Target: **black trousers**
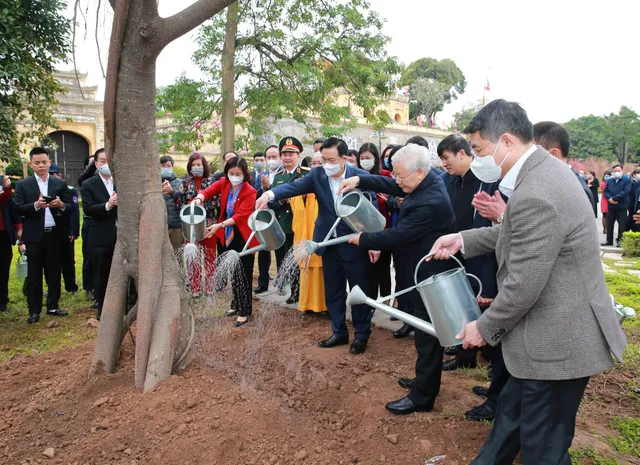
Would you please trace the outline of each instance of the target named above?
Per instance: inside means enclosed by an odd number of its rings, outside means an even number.
[[[70,292],[75,292],[79,289],[76,283],[75,256],[75,241],[70,243],[68,237],[62,238],[61,247],[61,267],[63,279],[64,279],[65,291]]]
[[[628,213],[626,209],[619,209],[610,204],[607,217],[607,244],[613,244],[614,225],[618,221],[618,230],[617,241],[621,241],[626,226]]]
[[[379,260],[375,263],[370,265],[368,271],[370,290],[372,298],[376,299],[379,297],[387,296],[391,294],[391,251],[385,250],[381,252]]]
[[[282,247],[275,251],[277,269],[279,273],[283,263],[286,256],[289,251],[293,246],[294,238],[294,234],[286,234],[286,239]],[[296,269],[293,279],[291,283],[291,296],[297,300],[299,296],[299,284],[300,276],[298,266]]]
[[[415,327],[415,346],[418,354],[415,367],[416,375],[414,386],[409,392],[408,397],[415,404],[422,407],[432,407],[440,390],[444,349],[439,343],[437,338],[421,331]],[[406,304],[411,310],[411,314],[423,320],[430,322],[430,318],[426,309],[417,291],[412,291],[405,300]]]
[[[44,273],[48,288],[46,303],[47,310],[53,310],[58,308],[60,295],[61,266],[60,257],[60,238],[54,227],[50,232],[44,232],[41,242],[30,242],[25,244],[28,263],[27,288],[27,301],[30,315],[40,314],[42,308],[43,286],[42,277]]]
[[[93,278],[94,294],[98,307],[98,316],[101,316],[105,296],[110,272],[115,245],[113,246],[90,247],[91,254],[92,266],[94,274]]]
[[[237,270],[232,270],[233,275],[231,276],[232,296],[231,308],[237,310],[238,316],[245,317],[251,316],[252,312],[252,288],[254,261],[254,254],[250,254],[240,258],[241,269]],[[218,243],[217,253],[220,255],[230,250],[241,252],[245,245],[239,230],[234,226],[234,236],[228,247]]]
[[[82,269],[82,279],[83,289],[86,291],[93,291],[94,287],[93,280],[93,271],[90,248],[89,247],[89,230],[92,223],[93,225],[93,221],[90,217],[85,217],[83,222],[81,234],[83,242],[82,247],[83,260]]]
[[[13,254],[12,245],[10,242],[8,232],[6,231],[0,231],[0,309],[6,309],[8,302],[8,285]]]
[[[268,288],[269,284],[269,271],[271,264],[271,251],[259,251],[258,254],[258,263],[259,273],[258,282],[258,286]]]
[[[589,378],[561,381],[526,380],[510,377],[500,397],[496,416],[493,427],[480,451],[478,457],[472,461],[471,465],[511,465],[519,452],[522,451],[521,459],[523,465],[571,465],[571,460],[568,451],[574,438],[576,415]]]

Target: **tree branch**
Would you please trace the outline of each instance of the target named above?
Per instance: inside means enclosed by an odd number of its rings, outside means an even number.
[[[170,43],[198,26],[225,8],[232,4],[236,0],[198,0],[198,1],[180,12],[168,18],[161,18],[159,22],[161,34],[160,44],[162,49]]]

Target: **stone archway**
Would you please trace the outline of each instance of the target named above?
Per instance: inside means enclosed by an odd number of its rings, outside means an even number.
[[[89,142],[83,137],[71,131],[56,131],[47,135],[42,145],[49,150],[51,161],[57,164],[67,184],[79,187],[77,182],[84,169],[84,159],[90,155]]]

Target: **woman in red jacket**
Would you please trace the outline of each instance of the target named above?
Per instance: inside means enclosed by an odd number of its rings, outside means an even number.
[[[256,200],[256,190],[251,186],[249,169],[246,160],[237,157],[229,159],[224,168],[224,177],[219,180],[198,194],[195,201],[204,202],[216,195],[220,195],[220,205],[219,222],[207,228],[207,238],[215,235],[218,240],[218,254],[233,250],[239,252],[243,249],[251,233],[248,223],[249,216],[253,213]],[[251,289],[253,277],[254,255],[250,254],[240,259],[243,271],[243,283],[232,283],[233,298],[230,311],[224,315],[239,315],[235,324],[236,328],[246,323],[252,312],[252,302]],[[249,247],[254,247],[260,244],[254,238]]]
[[[386,296],[391,294],[391,252],[388,250],[383,250],[377,262],[373,264],[369,264],[369,278],[370,288],[372,292],[372,298],[377,299],[378,293],[382,296]],[[360,147],[357,157],[357,166],[373,175],[379,175],[388,177],[392,177],[390,172],[382,168],[382,164],[378,149],[374,143],[365,143]],[[378,193],[377,198],[378,209],[386,219],[386,228],[391,227],[391,215],[387,208],[387,195]]]

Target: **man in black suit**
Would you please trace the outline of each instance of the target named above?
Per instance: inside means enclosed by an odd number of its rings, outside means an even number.
[[[375,233],[361,233],[349,241],[366,249],[391,250],[396,268],[397,287],[403,290],[414,285],[414,270],[423,257],[427,255],[440,234],[457,231],[453,209],[443,181],[431,168],[429,150],[417,144],[409,144],[394,154],[393,165],[396,179],[380,176],[357,176],[346,179],[342,183],[339,192],[348,192],[357,186],[362,190],[370,190],[404,198],[400,208],[397,226]],[[431,411],[440,389],[443,349],[436,338],[415,328],[415,343],[418,354],[415,379],[402,379],[398,381],[401,386],[410,389],[407,396],[386,405],[387,410],[395,414],[407,414],[419,411]],[[410,313],[423,320],[430,321],[426,308],[418,292],[413,290],[405,301]],[[452,262],[431,262],[420,265],[419,282],[434,274],[451,269]]]
[[[86,299],[89,301],[95,300],[93,278],[93,268],[91,260],[91,254],[89,248],[89,231],[94,219],[90,217],[85,215],[83,221],[81,233],[82,237],[82,252],[83,256],[82,273],[82,280],[83,288],[86,293]],[[78,185],[81,187],[84,181],[94,176],[96,172],[95,158],[100,152],[104,152],[104,148],[99,148],[94,155],[86,158],[84,163],[85,169],[78,181]],[[96,304],[93,305],[95,309]]]
[[[30,314],[28,324],[37,323],[42,307],[42,274],[44,270],[48,288],[47,303],[47,314],[54,316],[68,316],[67,312],[61,311],[58,307],[60,295],[61,262],[60,257],[60,240],[68,230],[69,215],[72,211],[72,195],[64,181],[49,175],[50,160],[47,151],[40,146],[30,150],[30,163],[35,175],[18,182],[13,200],[14,207],[19,215],[23,217],[23,231],[22,240],[26,246],[28,262],[27,299]]]
[[[101,316],[117,234],[117,194],[105,152],[99,150],[94,157],[94,163],[98,174],[84,181],[81,187],[81,196],[83,200],[83,209],[86,216],[90,216],[92,220],[88,235],[88,247],[91,254],[92,265],[94,272],[94,293],[97,303],[97,319],[99,320]]]

